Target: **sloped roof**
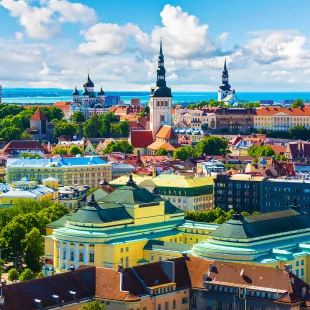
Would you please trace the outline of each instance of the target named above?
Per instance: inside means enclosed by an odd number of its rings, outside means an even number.
[[[40,151],[47,154],[49,153],[47,149],[38,141],[34,140],[12,140],[1,149],[3,150],[0,150],[0,153],[7,153],[11,154],[14,151],[24,151],[24,152],[36,150]]]
[[[155,141],[147,147],[148,149],[155,150],[160,150],[158,149],[162,148],[166,150],[172,152],[177,148],[179,147],[179,145],[173,144],[166,142],[159,141]]]
[[[287,210],[243,217],[242,215],[239,215],[226,222],[210,234],[214,237],[232,239],[248,239],[260,237],[266,237],[270,235],[289,232],[290,231],[294,231],[302,229],[310,228],[310,214],[302,214],[294,210],[291,209]]]
[[[156,138],[164,139],[169,140],[178,140],[178,137],[174,130],[171,126],[163,125],[159,130],[156,135]]]
[[[136,148],[145,148],[153,142],[152,130],[132,130],[130,134],[130,139],[131,144]]]
[[[271,116],[280,113],[284,113],[293,116],[310,116],[310,108],[307,107],[303,108],[295,108],[275,107],[262,107],[256,109],[256,114],[259,116]]]
[[[33,120],[33,121],[44,120],[48,120],[48,119],[44,113],[42,112],[40,108],[38,108],[32,116],[31,115],[30,121]]]

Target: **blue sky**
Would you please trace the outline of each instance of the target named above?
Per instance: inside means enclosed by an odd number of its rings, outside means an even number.
[[[119,0],[107,1],[90,0],[86,1],[48,0],[0,0],[0,82],[6,87],[42,87],[81,88],[88,68],[97,88],[102,85],[105,90],[147,90],[155,83],[156,61],[159,37],[163,37],[168,84],[176,91],[215,91],[219,85],[224,58],[226,55],[230,74],[230,83],[237,91],[308,91],[310,84],[310,57],[308,15],[310,2],[305,0],[296,1],[286,0],[235,1],[195,0],[165,1]]]

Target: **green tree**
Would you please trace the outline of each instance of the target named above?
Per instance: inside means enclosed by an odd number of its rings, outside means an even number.
[[[208,136],[210,137],[206,137],[199,141],[199,142],[196,147],[197,155],[200,156],[204,154],[209,155],[226,155],[228,152],[228,140],[225,139],[220,137],[214,136]]]
[[[82,310],[105,310],[105,308],[104,304],[99,301],[95,300],[94,301],[90,301],[85,304],[81,309]]]
[[[44,276],[44,275],[41,271],[37,274],[36,279],[43,278]]]
[[[54,119],[62,120],[64,116],[64,115],[63,111],[59,108],[55,107],[40,107],[41,111],[45,114],[48,119],[48,121],[50,121]]]
[[[279,154],[277,154],[273,157],[277,160],[282,161],[288,161],[288,158],[283,155]]]
[[[34,272],[31,269],[27,268],[21,273],[21,275],[19,277],[19,281],[22,281],[20,282],[24,281],[31,280],[35,278]]]
[[[169,154],[169,153],[166,149],[162,148],[159,148],[155,153],[156,156],[164,156]]]
[[[38,154],[29,153],[25,152],[26,153],[22,153],[19,157],[20,158],[27,158],[38,159],[43,158]]]
[[[0,132],[0,138],[1,138],[5,140],[12,141],[10,140],[15,140],[19,139],[24,129],[20,128],[21,129],[11,126],[7,128],[3,128]]]
[[[9,270],[8,275],[8,280],[14,282],[18,280],[19,279],[19,275],[18,271],[14,268],[13,268]]]
[[[28,268],[35,272],[39,271],[41,266],[40,262],[40,258],[44,253],[44,245],[42,236],[38,228],[32,228],[30,232],[26,234],[25,239],[22,241],[23,243],[25,253],[24,256],[25,263],[26,263]]]
[[[63,135],[67,135],[72,136],[77,135],[79,131],[79,127],[78,125],[73,123],[69,123],[65,121],[60,121],[55,125],[53,134],[55,138],[57,138]]]
[[[79,148],[76,146],[71,146],[68,152],[70,155],[74,155],[81,154],[82,156],[83,152],[83,151]]]
[[[98,116],[91,116],[88,120],[83,123],[83,128],[84,136],[89,138],[93,138],[101,136],[100,135],[100,130],[102,125]]]
[[[305,106],[303,101],[299,98],[298,98],[292,103],[291,107],[294,108],[304,108],[304,106]]]
[[[20,139],[23,140],[32,140],[32,136],[28,133],[25,131],[23,131],[20,136]]]
[[[252,146],[248,149],[248,155],[251,156],[271,156],[275,154],[273,149],[269,146],[268,145],[260,146],[254,146],[256,145]]]
[[[147,105],[145,106],[143,111],[147,114],[151,113],[150,112],[150,107]]]
[[[173,153],[173,158],[179,159],[183,161],[189,158],[194,158],[196,155],[195,149],[191,146],[188,146],[184,147],[180,147],[176,149]]]
[[[56,147],[53,147],[52,151],[52,155],[57,155],[55,154],[61,155],[65,155],[67,154],[67,150],[68,149],[57,146],[54,146]]]
[[[296,140],[300,140],[298,139],[304,140],[308,140],[310,136],[310,130],[308,129],[303,125],[298,125],[294,127],[292,127],[289,131],[289,133],[290,137]]]
[[[80,111],[77,111],[73,113],[72,117],[72,121],[75,123],[80,122],[84,122],[85,120],[84,114]]]
[[[110,154],[113,152],[122,152],[128,154],[132,154],[134,149],[134,148],[130,143],[129,145],[128,141],[122,140],[124,141],[116,142],[113,141],[108,144],[103,152],[105,154]]]

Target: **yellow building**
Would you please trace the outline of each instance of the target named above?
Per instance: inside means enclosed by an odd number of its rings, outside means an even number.
[[[45,257],[48,263],[47,274],[68,270],[72,264],[76,267],[84,264],[94,266],[102,266],[115,268],[119,265],[126,267],[134,266],[154,261],[181,256],[183,252],[190,251],[192,244],[205,240],[211,232],[219,226],[184,221],[184,213],[169,202],[143,188],[136,185],[131,176],[126,185],[116,190],[101,200],[100,205],[93,199],[84,207],[47,226],[45,245]]]
[[[158,194],[163,198],[168,200],[174,205],[184,211],[201,210],[199,211],[213,208],[214,201],[213,190],[213,177],[201,177],[193,178],[182,175],[166,174],[162,174],[157,177],[133,175],[133,178],[136,183],[152,192],[155,187]],[[126,175],[109,182],[112,186],[117,188],[125,184],[128,178]]]
[[[19,181],[13,182],[11,188],[7,191],[0,193],[0,204],[3,206],[9,206],[14,205],[15,202],[20,199],[30,199],[39,201],[44,200],[51,200],[58,201],[58,180],[53,178],[43,180],[43,185],[38,185],[36,181],[30,181],[26,178],[23,178]]]
[[[92,188],[98,186],[100,182],[104,179],[108,181],[112,180],[112,172],[111,165],[100,158],[95,156],[86,156],[82,157],[78,155],[75,157],[66,158],[36,159],[21,158],[8,160],[7,167],[7,182],[11,183],[19,180],[24,177],[34,179],[39,183],[41,183],[43,179],[50,177],[58,179],[60,184],[64,186],[71,185],[87,185]]]

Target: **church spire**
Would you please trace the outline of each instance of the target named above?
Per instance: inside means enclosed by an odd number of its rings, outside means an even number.
[[[166,71],[164,67],[164,56],[162,50],[162,40],[160,37],[160,47],[158,59],[157,77],[156,86],[159,87],[166,87],[166,83],[165,78]]]
[[[226,56],[225,58],[224,65],[224,71],[227,72],[226,60]]]

